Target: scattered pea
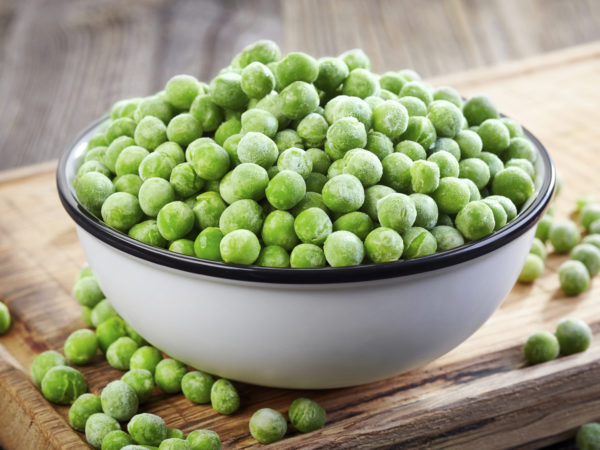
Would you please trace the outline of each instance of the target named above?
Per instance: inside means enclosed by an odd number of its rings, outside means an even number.
[[[316,402],[306,398],[299,398],[294,400],[290,406],[288,413],[290,420],[295,429],[302,433],[308,433],[323,428],[326,421],[326,413],[323,407]]]
[[[546,331],[536,331],[527,340],[524,347],[524,352],[526,360],[531,364],[537,364],[546,362],[557,358],[559,354],[560,350],[559,342],[556,336]]]
[[[186,365],[181,362],[173,359],[163,359],[156,365],[154,374],[156,385],[167,394],[174,394],[181,391],[181,385],[183,377],[187,371]]]
[[[87,382],[81,373],[77,370],[71,367],[64,365],[57,365],[47,370],[41,382],[41,390],[45,398],[51,402],[60,405],[68,405],[73,403],[79,396],[87,391]]]
[[[210,395],[210,399],[213,409],[214,409],[221,414],[228,415],[233,414],[240,407],[240,400],[239,395],[236,389],[230,381],[222,378],[215,381],[212,385]]]
[[[569,318],[565,318],[558,323],[555,334],[559,342],[561,355],[569,355],[587,350],[591,342],[592,336],[591,330],[585,322],[579,319]]]

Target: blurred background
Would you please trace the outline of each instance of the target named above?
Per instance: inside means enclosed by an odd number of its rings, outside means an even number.
[[[261,38],[273,39],[279,43],[283,52],[298,50],[317,56],[334,55],[353,47],[361,47],[370,55],[374,71],[381,71],[411,67],[428,77],[492,65],[600,39],[600,0],[190,0],[0,0],[0,98],[3,104],[0,119],[0,170],[55,159],[86,124],[103,114],[113,102],[123,97],[141,96],[158,91],[173,74],[190,73],[208,82],[245,45]]]

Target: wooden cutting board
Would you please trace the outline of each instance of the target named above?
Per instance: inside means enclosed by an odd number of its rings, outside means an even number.
[[[522,343],[532,331],[539,329],[553,330],[561,317],[572,316],[587,320],[596,334],[600,331],[600,280],[595,279],[590,290],[577,298],[566,298],[559,288],[556,270],[565,257],[549,255],[544,275],[531,286],[517,285],[491,319],[467,341],[447,355],[420,369],[369,385],[337,390],[302,392],[239,385],[243,406],[233,417],[220,416],[208,406],[191,404],[182,395],[168,396],[158,393],[143,410],[161,415],[170,427],[179,427],[188,432],[201,427],[219,432],[225,447],[245,447],[257,445],[248,432],[248,421],[253,411],[266,406],[285,412],[293,398],[302,395],[318,400],[328,412],[328,424],[323,430],[305,435],[291,434],[273,447],[282,448],[458,447],[473,448],[537,447],[569,438],[580,424],[600,419],[600,339],[596,338],[587,352],[528,368],[522,358]],[[54,163],[0,174],[0,299],[8,304],[15,322],[8,334],[0,338],[0,445],[9,448],[86,448],[84,436],[71,430],[66,420],[67,407],[55,407],[46,402],[30,380],[29,367],[36,354],[47,349],[61,349],[67,334],[81,327],[79,308],[70,293],[76,275],[84,259],[73,224],[60,205],[54,183]],[[548,147],[564,180],[564,188],[556,204],[558,217],[571,214],[576,196],[587,193],[600,194],[600,42],[498,68],[448,76],[432,82],[453,85],[467,96],[484,91],[496,99],[502,111],[523,123]],[[93,393],[99,393],[108,382],[121,376],[98,355],[94,364],[81,368]]]

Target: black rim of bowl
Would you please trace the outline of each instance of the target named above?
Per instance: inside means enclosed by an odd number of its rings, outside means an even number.
[[[464,245],[458,248],[418,258],[386,263],[334,268],[299,269],[236,265],[201,259],[179,254],[145,244],[109,227],[78,203],[68,182],[66,170],[71,154],[81,140],[107,118],[102,118],[86,128],[60,158],[57,171],[57,188],[62,205],[77,225],[106,244],[130,255],[156,264],[191,273],[231,280],[277,284],[326,284],[371,281],[412,275],[450,267],[487,254],[519,237],[536,224],[548,206],[552,198],[555,186],[555,169],[547,151],[535,136],[525,129],[526,135],[538,148],[545,174],[537,196],[529,206],[503,228],[484,238]]]

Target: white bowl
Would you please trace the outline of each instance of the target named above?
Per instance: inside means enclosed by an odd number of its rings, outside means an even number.
[[[548,154],[534,136],[527,135],[538,147],[536,194],[510,224],[490,236],[457,249],[407,261],[345,268],[308,269],[281,269],[230,265],[181,255],[148,246],[108,227],[78,204],[71,184],[89,138],[99,124],[93,124],[61,158],[57,174],[58,189],[62,203],[77,225],[77,231],[87,259],[108,299],[120,315],[153,345],[175,358],[201,370],[238,381],[280,388],[337,388],[365,383],[388,377],[420,366],[444,354],[461,343],[481,326],[501,303],[515,282],[531,245],[536,224],[551,200],[555,183],[555,172]]]

